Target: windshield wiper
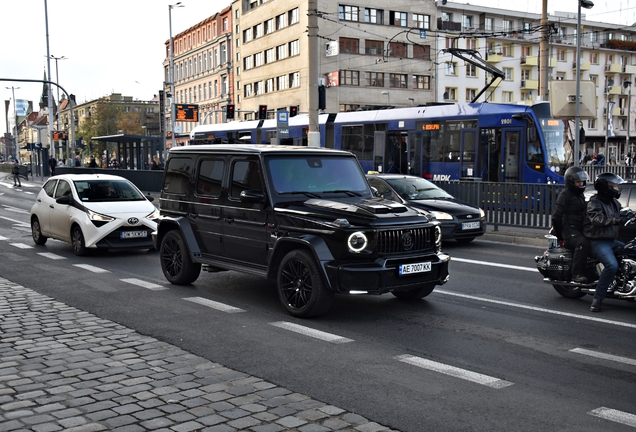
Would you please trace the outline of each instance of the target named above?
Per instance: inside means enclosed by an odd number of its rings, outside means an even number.
[[[322,191],[322,193],[344,193],[350,196],[360,196],[362,195],[358,193],[353,191],[345,190],[330,190],[326,191]]]
[[[307,196],[307,197],[316,198],[320,198],[320,196],[314,193],[306,191],[291,191],[287,192],[280,192],[281,195],[290,194],[294,195],[299,194],[303,194]]]

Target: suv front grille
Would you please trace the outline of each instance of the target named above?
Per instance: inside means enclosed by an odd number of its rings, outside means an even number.
[[[378,231],[378,250],[380,254],[405,253],[427,250],[434,248],[434,227],[428,227],[424,228],[413,228],[394,230]]]

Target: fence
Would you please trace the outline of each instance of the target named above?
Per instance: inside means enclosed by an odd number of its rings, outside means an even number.
[[[449,193],[456,198],[483,209],[486,214],[487,222],[496,230],[499,225],[521,226],[537,228],[549,228],[551,224],[550,218],[559,193],[564,189],[564,185],[548,184],[516,183],[502,183],[463,181],[451,181],[447,182],[435,182],[435,184]]]

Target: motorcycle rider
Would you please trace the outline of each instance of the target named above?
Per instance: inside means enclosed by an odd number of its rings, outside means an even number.
[[[590,253],[603,264],[604,268],[599,278],[590,310],[594,312],[601,312],[601,302],[605,297],[609,286],[618,270],[618,263],[613,250],[625,244],[617,240],[620,225],[626,222],[630,215],[621,215],[621,203],[616,199],[620,197],[619,185],[625,182],[620,176],[608,172],[598,175],[594,183],[597,194],[591,197],[587,205],[587,213],[584,226],[584,235],[590,240]]]
[[[556,207],[551,217],[552,228],[551,232],[559,239],[563,241],[565,247],[573,251],[571,282],[586,283],[588,278],[584,276],[583,269],[590,245],[588,240],[583,233],[583,229],[587,206],[583,194],[589,177],[585,170],[579,167],[571,167],[566,170],[564,176],[566,189],[558,195]]]

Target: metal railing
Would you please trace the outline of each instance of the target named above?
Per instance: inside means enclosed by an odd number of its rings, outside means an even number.
[[[458,199],[483,209],[486,214],[487,222],[496,230],[499,225],[510,226],[522,226],[532,228],[550,228],[551,224],[550,218],[559,193],[564,189],[564,185],[523,183],[502,183],[463,181],[439,182],[434,183]]]

